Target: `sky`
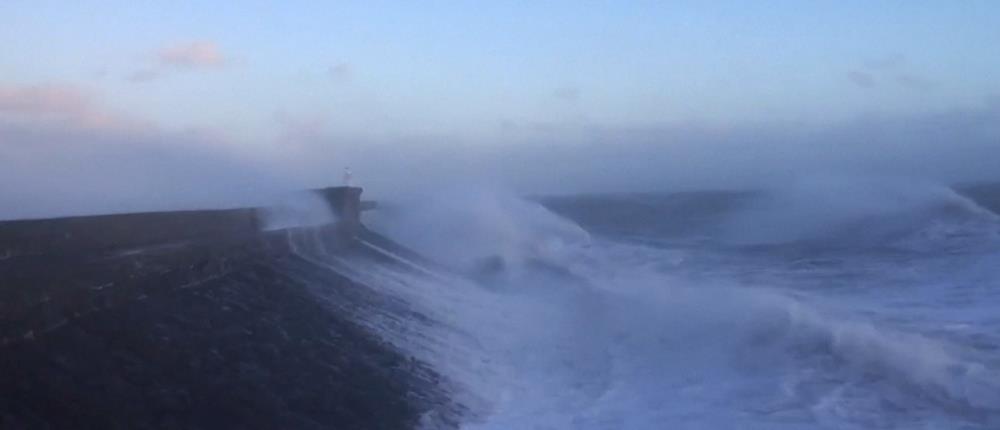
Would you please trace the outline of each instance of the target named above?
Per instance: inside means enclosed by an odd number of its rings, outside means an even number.
[[[406,192],[444,182],[485,181],[526,193],[658,190],[752,186],[817,171],[916,176],[945,182],[1000,179],[1000,118],[1000,3],[993,1],[674,1],[388,2],[304,1],[265,2],[4,0],[0,5],[0,162],[0,218],[238,204],[281,190],[336,183],[346,165],[375,196]]]

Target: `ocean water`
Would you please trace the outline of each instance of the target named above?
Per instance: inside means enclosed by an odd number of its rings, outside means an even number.
[[[945,186],[897,181],[824,179],[764,191],[627,194],[530,199],[482,189],[460,189],[366,214],[368,227],[417,253],[404,255],[363,239],[363,246],[386,257],[382,261],[309,249],[301,254],[374,289],[393,304],[357,316],[367,326],[401,350],[438,370],[461,409],[463,429],[815,429],[1000,429],[1000,217],[984,205]],[[442,424],[433,410],[423,418],[427,429]]]

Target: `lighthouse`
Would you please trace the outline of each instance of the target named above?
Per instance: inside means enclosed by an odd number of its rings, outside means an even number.
[[[352,182],[352,173],[350,167],[345,167],[343,175],[343,185],[347,187],[351,187],[353,185]]]

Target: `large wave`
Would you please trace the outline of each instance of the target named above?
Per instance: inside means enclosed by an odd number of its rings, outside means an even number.
[[[382,218],[376,225],[417,252],[440,263],[441,271],[363,238],[361,245],[395,263],[324,251],[313,236],[296,236],[302,256],[370,287],[387,299],[353,315],[398,348],[431,365],[448,378],[453,394],[466,407],[466,428],[484,429],[535,428],[609,429],[614,428],[813,428],[820,425],[836,428],[911,428],[919,423],[943,423],[943,427],[989,428],[1000,424],[1000,364],[974,349],[856,314],[826,298],[772,288],[747,287],[728,279],[693,279],[662,264],[677,259],[677,252],[588,236],[579,227],[533,203],[505,195],[482,193],[427,201]],[[502,277],[470,278],[482,259],[497,255],[511,262]],[[425,418],[430,429],[440,423],[433,412]],[[537,269],[558,264],[562,271]],[[962,202],[945,193],[942,201]]]
[[[999,217],[970,199],[955,192],[952,188],[935,184],[915,182],[911,180],[832,177],[813,177],[799,180],[785,186],[771,190],[753,203],[731,214],[724,228],[724,238],[735,243],[750,244],[766,244],[808,241],[824,241],[829,245],[874,246],[896,245],[919,248],[929,245],[938,245],[949,239],[997,237]]]
[[[484,265],[492,265],[509,272],[518,270],[531,261],[560,264],[569,257],[565,253],[590,241],[590,236],[586,231],[570,221],[549,211],[540,205],[528,202],[514,195],[500,190],[457,187],[403,203],[404,207],[398,210],[373,214],[366,223],[383,232],[394,240],[458,271],[471,272],[482,269]]]
[[[620,238],[648,243],[665,242],[671,245],[714,244],[726,246],[758,246],[807,245],[811,248],[841,249],[878,248],[906,251],[937,251],[941,248],[953,249],[999,242],[1000,236],[1000,216],[948,186],[905,179],[858,177],[814,176],[801,178],[767,190],[745,191],[593,196],[545,199],[547,206],[595,231]],[[995,196],[988,192],[980,193],[992,201]]]

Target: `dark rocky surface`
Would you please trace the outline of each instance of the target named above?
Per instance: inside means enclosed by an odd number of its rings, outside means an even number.
[[[169,428],[393,429],[414,427],[429,410],[436,409],[434,423],[444,427],[455,427],[454,417],[441,412],[448,403],[440,380],[428,367],[396,351],[356,322],[356,314],[384,304],[374,291],[298,257],[289,247],[288,231],[259,232],[252,210],[127,215],[0,223],[0,422],[3,428]],[[325,239],[324,249],[339,253],[358,253],[352,238],[357,234],[372,235],[355,222],[323,226],[311,232]],[[361,193],[332,194],[357,199]]]
[[[4,426],[26,428],[412,428],[421,413],[440,400],[425,386],[433,374],[314,301],[302,282],[285,274],[291,262],[249,262],[246,267],[198,286],[138,300],[128,305],[93,313],[44,336],[8,347],[0,359]],[[364,288],[326,273],[327,286],[337,288]]]

